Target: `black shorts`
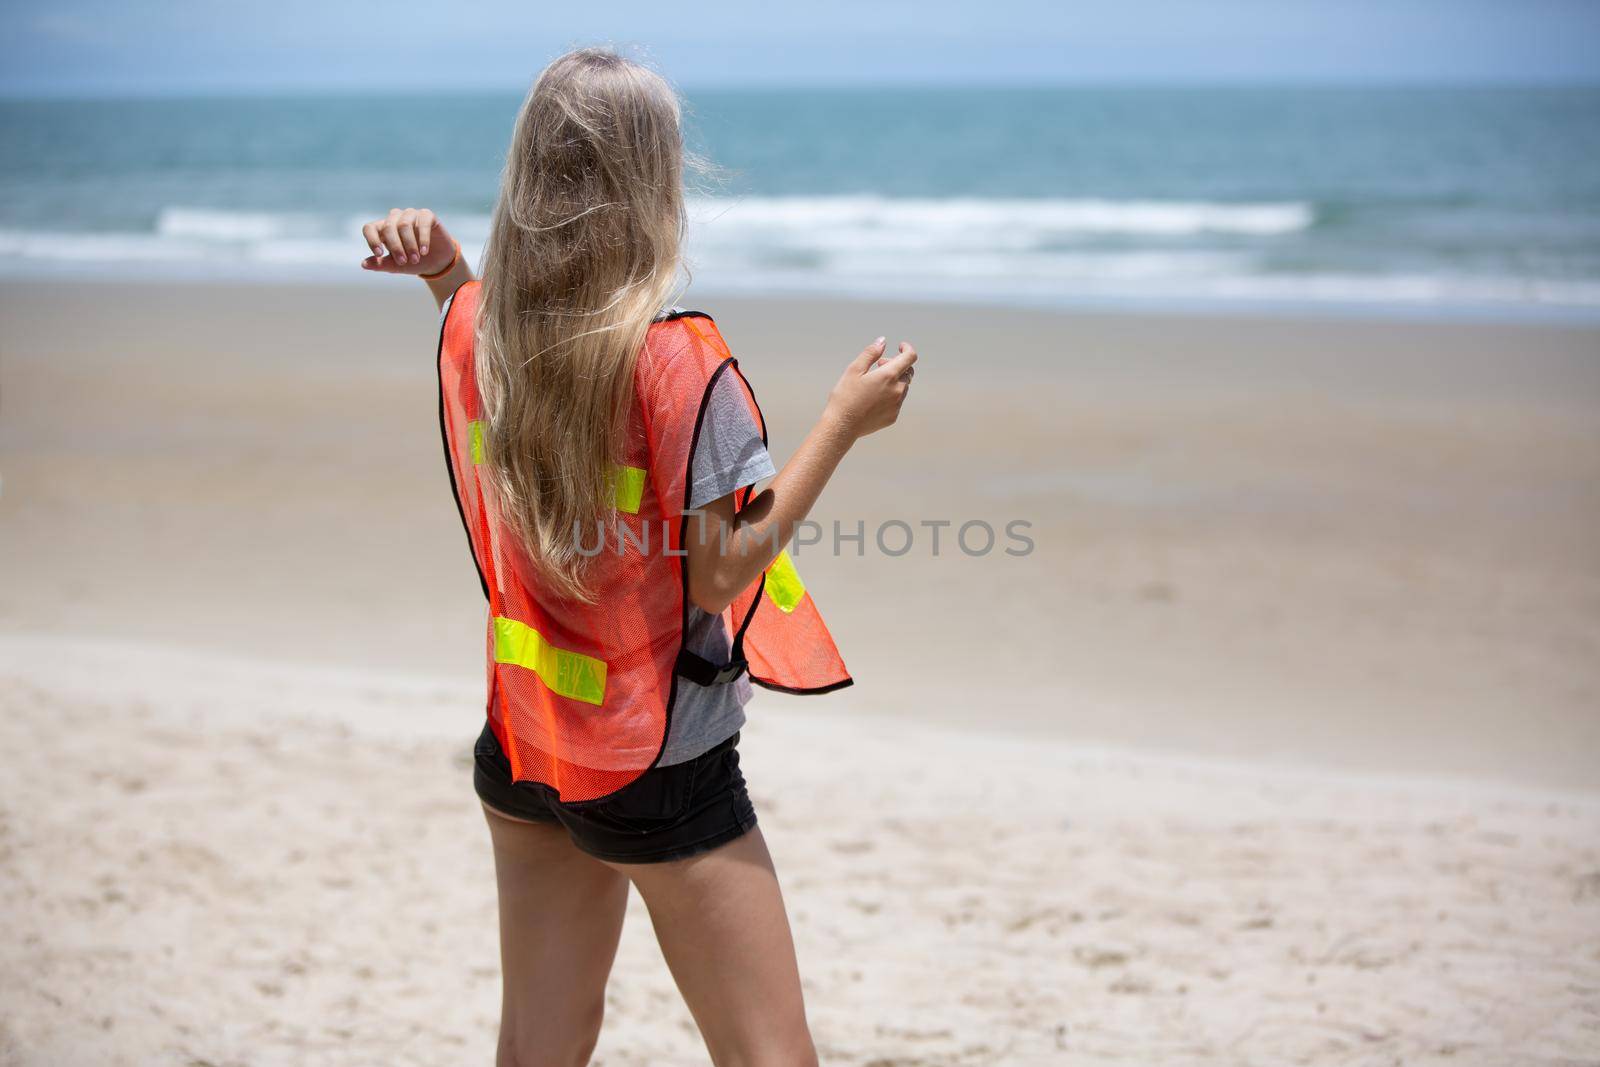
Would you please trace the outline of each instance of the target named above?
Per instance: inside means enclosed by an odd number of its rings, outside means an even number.
[[[758,821],[739,766],[738,733],[701,755],[682,763],[652,768],[628,786],[603,799],[562,804],[548,785],[512,781],[510,765],[487,722],[475,746],[474,788],[488,807],[513,818],[561,824],[579,849],[599,859],[619,863],[653,863],[681,859],[710,850],[748,832]]]

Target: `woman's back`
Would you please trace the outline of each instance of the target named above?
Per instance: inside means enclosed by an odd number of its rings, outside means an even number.
[[[751,680],[787,692],[825,692],[851,682],[810,594],[783,549],[856,439],[896,421],[917,355],[908,345],[887,361],[882,337],[850,362],[800,449],[775,471],[755,395],[711,319],[691,312],[656,317],[676,283],[683,222],[677,99],[656,75],[612,54],[587,49],[560,58],[542,74],[519,114],[479,284],[442,223],[426,210],[398,209],[366,226],[370,270],[421,275],[445,309],[439,347],[440,421],[452,486],[486,598],[487,717],[475,748],[474,782],[491,830],[498,884],[504,993],[499,1062],[585,1062],[595,1043],[630,884],[646,898],[663,951],[716,1061],[815,1062],[787,919],[736,751]]]

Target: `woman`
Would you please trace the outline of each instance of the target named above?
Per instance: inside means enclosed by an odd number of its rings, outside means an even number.
[[[738,766],[737,744],[750,682],[814,693],[850,682],[804,586],[782,550],[855,440],[895,422],[918,358],[908,343],[886,361],[881,337],[849,364],[804,442],[779,472],[768,455],[758,407],[707,316],[662,312],[678,285],[684,206],[678,100],[658,75],[607,51],[580,50],[557,59],[538,79],[518,117],[478,284],[442,221],[426,210],[396,210],[364,226],[368,271],[422,276],[445,311],[441,342],[441,416],[454,488],[490,604],[488,721],[476,749],[475,787],[485,807],[497,869],[504,987],[499,1064],[585,1064],[595,1044],[630,883],[644,898],[666,959],[716,1063],[814,1063],[792,940],[777,880]]]

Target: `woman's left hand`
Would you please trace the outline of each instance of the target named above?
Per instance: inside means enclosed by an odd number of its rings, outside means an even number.
[[[430,209],[403,208],[390,210],[386,217],[366,223],[362,228],[363,235],[373,254],[362,261],[362,269],[383,273],[414,275],[436,273],[448,266],[455,254],[456,243]]]

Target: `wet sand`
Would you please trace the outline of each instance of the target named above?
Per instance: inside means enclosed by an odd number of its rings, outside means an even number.
[[[762,399],[779,463],[810,424],[844,361],[876,333],[915,339],[925,356],[902,424],[859,445],[815,512],[824,540],[797,556],[859,682],[837,700],[772,706],[810,715],[855,702],[871,713],[1249,760],[1600,787],[1600,337],[1583,327],[1057,314],[900,305],[721,300],[711,308]],[[463,674],[477,670],[479,594],[448,490],[437,438],[432,301],[411,289],[9,285],[0,296],[4,570],[0,629],[160,641],[277,659]],[[994,551],[972,558],[954,542],[961,523],[977,520],[997,531]],[[1032,554],[1008,557],[1007,522],[1027,521]],[[833,527],[867,536],[832,554]],[[929,523],[947,522],[936,559]]]

